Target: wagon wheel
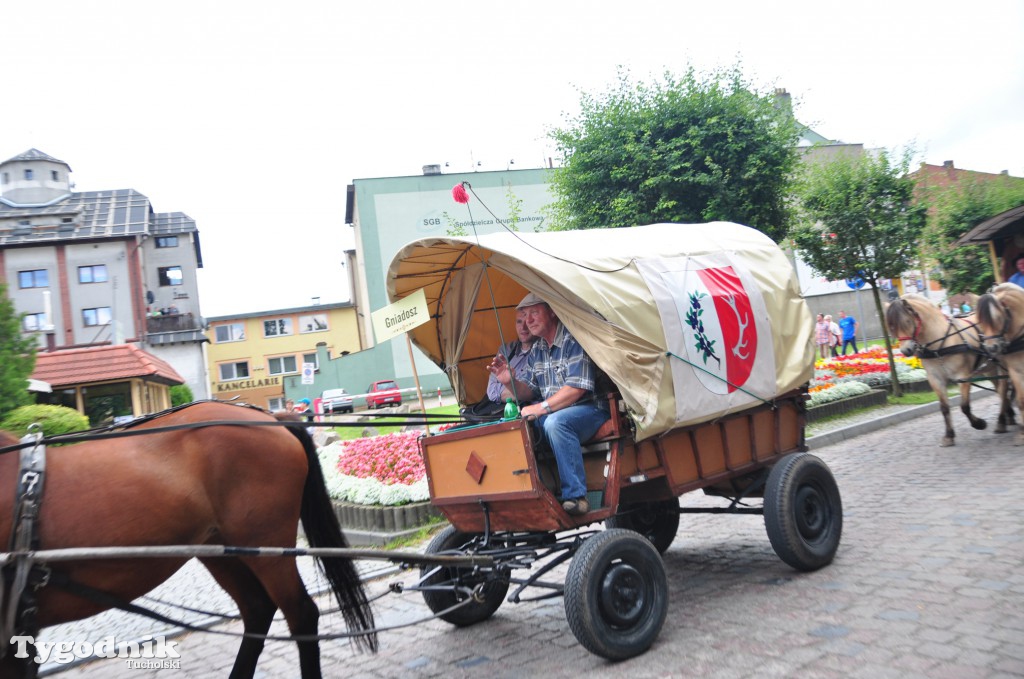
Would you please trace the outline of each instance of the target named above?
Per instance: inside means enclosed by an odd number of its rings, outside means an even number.
[[[621,528],[635,531],[646,537],[662,555],[670,546],[677,533],[680,519],[678,497],[673,499],[646,503],[620,505],[618,513],[604,521],[607,528]]]
[[[811,571],[829,564],[833,559],[839,545],[842,529],[842,504],[837,484],[828,466],[813,454],[801,453],[786,456],[773,467],[767,480],[764,495],[764,520],[769,539],[778,556],[785,562],[798,570]]]
[[[472,568],[446,567],[422,566],[421,571],[421,587],[439,587],[445,589],[428,589],[421,592],[427,605],[435,615],[471,597],[455,587],[473,589],[482,583],[478,600],[438,616],[443,620],[457,626],[469,626],[487,619],[500,607],[509,588],[508,573],[500,571],[482,572]],[[457,551],[472,538],[469,534],[459,532],[452,526],[448,526],[431,540],[424,553],[429,554]]]
[[[585,540],[570,563],[564,587],[564,605],[568,623],[579,643],[594,654],[613,660],[630,658],[646,651],[660,633],[668,608],[667,581],[661,557],[650,541],[631,530],[612,528]]]

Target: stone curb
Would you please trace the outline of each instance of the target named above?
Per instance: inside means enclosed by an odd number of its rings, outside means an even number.
[[[873,420],[858,423],[845,427],[826,432],[807,438],[806,443],[809,449],[820,448],[843,442],[852,438],[936,412],[940,411],[940,402],[934,402],[908,408],[904,410],[881,416]],[[960,395],[949,397],[950,408],[959,407],[961,400]],[[992,396],[992,392],[986,392],[972,396],[972,400],[978,400]]]

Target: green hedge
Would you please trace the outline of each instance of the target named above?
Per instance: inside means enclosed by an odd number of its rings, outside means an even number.
[[[85,430],[89,428],[88,418],[73,409],[56,405],[36,404],[19,407],[8,413],[0,422],[0,429],[8,431],[20,438],[26,434],[30,425],[36,423],[41,425],[44,437],[50,437]]]

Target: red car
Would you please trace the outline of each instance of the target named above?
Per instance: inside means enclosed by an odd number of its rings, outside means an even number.
[[[366,404],[368,408],[377,408],[389,406],[397,406],[402,404],[402,397],[397,385],[394,380],[382,380],[372,383],[367,389]]]

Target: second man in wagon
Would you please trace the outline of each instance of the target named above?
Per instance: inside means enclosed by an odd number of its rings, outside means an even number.
[[[572,516],[586,514],[590,509],[586,494],[586,483],[581,444],[591,438],[609,418],[609,412],[595,399],[595,367],[582,347],[563,325],[549,305],[531,292],[517,306],[517,310],[525,312],[527,326],[536,339],[528,357],[528,367],[522,378],[515,381],[516,394],[520,400],[536,400],[541,402],[522,407],[522,417],[538,417],[538,425],[555,457],[560,479],[563,509]],[[504,386],[511,388],[512,382],[507,363],[499,354],[488,368]]]

